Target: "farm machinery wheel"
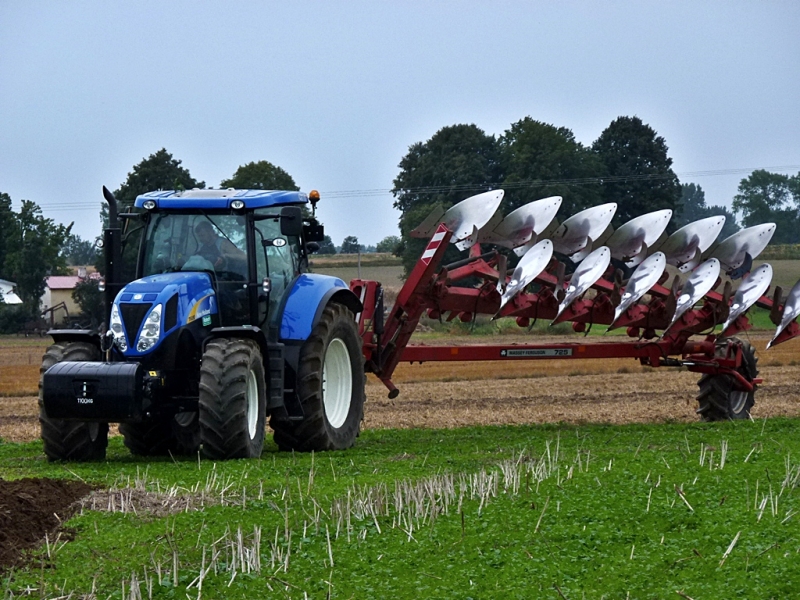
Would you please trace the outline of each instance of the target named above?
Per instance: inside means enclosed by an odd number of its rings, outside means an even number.
[[[258,344],[252,340],[234,339],[217,339],[208,342],[202,359],[199,392],[199,410],[200,438],[204,456],[217,460],[240,458],[253,458],[261,455],[265,433],[266,407],[265,372],[261,353]]]
[[[100,350],[90,343],[72,342],[52,344],[45,352],[40,370],[39,393],[39,417],[45,453],[49,461],[88,461],[104,459],[108,442],[108,423],[72,421],[48,418],[44,408],[42,387],[43,375],[51,366],[63,361],[97,361],[101,359]]]
[[[274,431],[274,440],[281,450],[313,451],[347,449],[355,443],[363,416],[365,393],[365,378],[361,342],[352,313],[343,305],[332,303],[325,308],[319,321],[301,349],[297,379],[297,392],[304,414],[304,419],[300,422],[271,419],[270,424]]]
[[[176,414],[171,421],[172,434],[175,441],[175,450],[177,454],[187,456],[196,454],[200,448],[201,444],[201,439],[199,417],[198,412],[182,412]]]
[[[138,423],[121,423],[119,429],[124,438],[124,442],[133,455],[150,456],[163,456],[171,453],[178,455],[191,455],[196,453],[200,446],[200,435],[198,417],[197,413],[191,412],[183,412],[173,416],[163,415],[157,416]]]
[[[165,455],[172,450],[172,441],[169,423],[166,419],[155,417],[136,423],[121,423],[118,430],[124,437],[124,443],[133,455],[148,456],[154,456]]]
[[[731,375],[717,374],[704,374],[698,382],[700,390],[697,398],[699,405],[697,411],[705,421],[740,420],[750,418],[750,411],[754,404],[755,389],[751,391],[740,390],[736,388],[734,379]],[[758,373],[757,366],[758,359],[755,355],[755,349],[747,342],[734,338],[718,340],[715,350],[715,356],[724,357],[729,343],[742,345],[742,364],[737,371],[749,381],[755,379]]]

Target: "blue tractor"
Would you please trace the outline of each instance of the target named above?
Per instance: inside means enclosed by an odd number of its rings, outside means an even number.
[[[361,302],[341,279],[308,272],[308,257],[323,239],[323,230],[314,217],[318,193],[311,192],[312,212],[303,211],[310,197],[296,191],[226,190],[159,191],[138,196],[133,211],[119,214],[115,197],[104,187],[109,209],[109,227],[104,231],[105,279],[108,326],[99,331],[51,330],[53,342],[42,359],[40,393],[40,421],[45,453],[50,460],[96,460],[105,458],[109,423],[118,423],[128,449],[136,455],[201,454],[215,460],[258,457],[262,452],[267,422],[273,431],[279,449],[301,451],[343,449],[354,445],[364,413],[364,359],[355,317],[362,311]],[[135,257],[136,268],[123,264],[123,257]],[[138,239],[138,253],[131,251]]]

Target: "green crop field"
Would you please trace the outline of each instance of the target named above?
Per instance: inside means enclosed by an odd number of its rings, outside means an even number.
[[[38,443],[0,445],[0,476],[7,479],[35,476],[85,480],[102,488],[68,524],[71,536],[49,541],[33,555],[28,567],[14,570],[2,580],[3,598],[89,596],[95,598],[729,598],[786,598],[794,596],[800,576],[800,460],[799,421],[777,419],[713,424],[482,427],[451,430],[366,431],[351,451],[307,455],[280,453],[269,446],[260,460],[213,463],[198,459],[147,461],[130,457],[118,437],[111,440],[107,462],[100,464],[47,464]]]
[[[771,292],[777,284],[782,286],[784,291],[784,296],[800,279],[800,260],[762,260],[760,256],[758,260],[754,262],[754,268],[767,261],[773,268],[773,275]]]

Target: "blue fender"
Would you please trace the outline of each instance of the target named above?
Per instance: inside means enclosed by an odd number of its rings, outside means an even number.
[[[297,277],[287,295],[281,319],[280,336],[281,341],[306,341],[328,303],[334,301],[345,305],[355,314],[360,313],[363,307],[359,299],[355,296],[341,279],[327,275],[306,273]]]

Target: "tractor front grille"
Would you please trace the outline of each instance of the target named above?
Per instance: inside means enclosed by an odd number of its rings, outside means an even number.
[[[121,317],[126,332],[129,346],[134,347],[136,343],[138,331],[145,316],[152,306],[152,303],[119,303]]]

